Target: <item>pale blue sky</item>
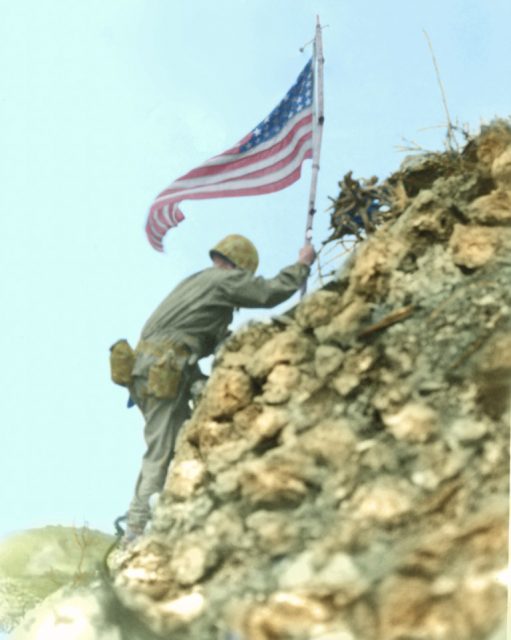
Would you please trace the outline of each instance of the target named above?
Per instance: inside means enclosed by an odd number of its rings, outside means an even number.
[[[446,121],[423,28],[429,32],[440,65],[452,117],[477,129],[481,120],[511,113],[511,3],[507,0],[389,0],[215,0],[86,0],[3,0],[0,4],[0,136],[0,264],[2,275],[2,444],[0,450],[1,534],[44,524],[84,524],[110,531],[112,519],[127,508],[143,451],[142,419],[136,409],[125,410],[126,393],[108,381],[108,346],[122,336],[135,343],[143,323],[167,292],[188,274],[207,265],[207,249],[229,231],[249,235],[261,250],[261,273],[268,276],[295,260],[304,232],[310,165],[306,163],[302,180],[283,192],[263,197],[183,203],[187,220],[167,237],[167,254],[159,255],[147,243],[143,230],[147,209],[156,194],[178,176],[234,143],[269,113],[292,84],[311,52],[300,54],[299,47],[313,37],[316,12],[324,24],[326,122],[318,194],[315,238],[319,241],[328,235],[327,196],[337,194],[337,181],[351,168],[355,176],[388,175],[404,158],[395,148],[404,136],[432,149],[440,148],[445,131],[434,127]],[[242,313],[240,321],[254,314]]]

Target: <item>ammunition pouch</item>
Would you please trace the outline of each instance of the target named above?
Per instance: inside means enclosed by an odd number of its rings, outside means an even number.
[[[183,373],[191,353],[186,347],[168,340],[161,343],[152,343],[148,341],[141,340],[137,348],[137,352],[149,354],[157,358],[149,368],[147,376],[147,394],[155,397],[159,399],[173,399],[177,397],[182,379]]]
[[[111,378],[114,383],[123,386],[129,386],[132,381],[132,374],[135,358],[135,354],[128,342],[124,339],[120,339],[110,347],[110,364]]]

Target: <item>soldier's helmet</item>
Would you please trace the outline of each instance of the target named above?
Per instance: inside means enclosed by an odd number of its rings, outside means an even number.
[[[210,257],[217,255],[229,261],[239,268],[254,273],[257,269],[259,262],[259,258],[257,250],[253,243],[243,235],[232,234],[225,237],[212,248],[210,252]]]

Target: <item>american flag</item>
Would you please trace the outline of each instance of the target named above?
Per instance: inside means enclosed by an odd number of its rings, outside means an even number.
[[[303,160],[312,156],[313,116],[313,59],[311,58],[299,75],[297,80],[277,107],[247,135],[235,145],[179,178],[157,196],[150,209],[146,225],[146,233],[150,243],[157,251],[163,251],[163,239],[168,229],[177,226],[185,217],[178,205],[182,200],[248,196],[269,193],[283,189],[299,179]]]

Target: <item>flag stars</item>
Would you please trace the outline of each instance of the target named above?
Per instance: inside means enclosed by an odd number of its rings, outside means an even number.
[[[239,148],[242,152],[253,148],[277,135],[288,122],[303,110],[311,106],[313,97],[313,88],[312,61],[311,59],[299,76],[297,81],[287,93],[285,97],[281,102],[253,131],[250,139]]]

